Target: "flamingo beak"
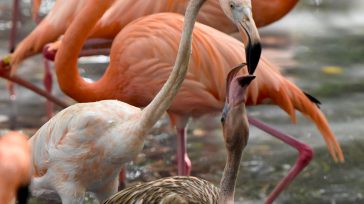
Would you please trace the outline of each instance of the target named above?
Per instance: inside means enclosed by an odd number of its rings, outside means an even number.
[[[252,15],[252,11],[251,7],[242,7],[238,12],[243,15],[237,15],[237,17],[240,16],[242,17],[237,21],[237,26],[241,35],[242,35],[243,39],[247,39],[248,40],[243,40],[245,45],[246,51],[246,57],[248,69],[249,74],[252,75],[254,72],[257,66],[260,59],[261,52],[261,48],[260,37],[256,26]]]

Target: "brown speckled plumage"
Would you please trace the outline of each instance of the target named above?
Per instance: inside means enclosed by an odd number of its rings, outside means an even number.
[[[217,203],[219,194],[219,189],[209,182],[195,177],[179,176],[174,177],[170,177],[164,178],[149,182],[140,184],[127,188],[111,197],[103,203],[108,204],[120,203],[127,204],[150,204],[155,203],[172,204],[213,204]]]

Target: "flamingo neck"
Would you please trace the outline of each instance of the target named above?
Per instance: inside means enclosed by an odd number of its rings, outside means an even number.
[[[56,73],[60,87],[65,93],[76,100],[81,102],[86,101],[93,101],[101,99],[103,95],[101,89],[106,88],[102,86],[104,80],[102,79],[96,82],[88,82],[80,76],[77,65],[78,57],[84,43],[93,27],[112,3],[114,0],[107,0],[105,1],[96,1],[93,3],[86,4],[86,8],[81,11],[76,17],[74,21],[70,26],[65,35],[62,41],[62,45],[59,50],[55,60]]]
[[[229,152],[227,156],[227,160],[226,164],[221,181],[220,185],[219,202],[220,203],[233,203],[234,201],[234,197],[236,181],[239,169],[240,162],[242,155],[242,149],[243,151],[242,147],[240,150],[232,151],[234,152]]]
[[[222,204],[230,203],[234,203],[234,199],[235,187],[238,174],[243,151],[248,142],[249,132],[249,127],[245,107],[244,105],[239,105],[234,107],[230,107],[226,121],[225,125],[223,127],[224,136],[225,140],[225,144],[227,151],[227,158],[225,167],[222,178],[220,183],[219,202],[217,202]]]

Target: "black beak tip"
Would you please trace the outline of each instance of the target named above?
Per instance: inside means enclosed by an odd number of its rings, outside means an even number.
[[[242,76],[237,79],[239,84],[241,87],[245,87],[249,85],[251,82],[252,81],[257,77],[253,75],[245,75],[247,76]]]
[[[255,43],[253,44],[249,43],[246,49],[246,57],[247,61],[248,71],[250,75],[253,75],[258,64],[260,59],[261,54],[261,50],[262,48],[260,43]]]

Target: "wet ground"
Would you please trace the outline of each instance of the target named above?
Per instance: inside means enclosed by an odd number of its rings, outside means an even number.
[[[261,106],[249,108],[249,113],[283,131],[290,134],[314,147],[315,155],[311,163],[279,198],[276,203],[288,204],[292,203],[313,204],[337,204],[364,203],[364,139],[362,135],[364,131],[364,70],[364,45],[364,1],[302,0],[298,6],[287,16],[279,22],[260,30],[265,43],[264,55],[282,67],[282,72],[296,83],[302,89],[320,99],[323,104],[321,108],[326,115],[334,132],[342,146],[347,161],[343,164],[336,164],[331,158],[319,133],[311,122],[300,115],[297,124],[292,124],[284,112],[273,106]],[[297,154],[295,150],[257,129],[252,126],[249,144],[244,153],[236,191],[236,200],[240,203],[261,203],[281,177],[286,174],[295,161]],[[188,140],[188,149],[193,166],[192,175],[204,178],[218,185],[225,162],[225,153],[219,121],[219,117],[206,117],[191,121]],[[165,117],[156,126],[147,140],[143,151],[134,162],[128,165],[128,185],[139,182],[176,174],[175,155],[175,132],[169,125],[168,121]],[[0,129],[9,129],[13,116],[16,115],[16,129],[21,129],[32,135],[46,120],[44,109],[44,100],[30,92],[21,88],[17,88],[18,97],[16,103],[12,105],[5,89],[6,81],[0,81]],[[0,56],[6,55],[7,50],[7,35],[9,28],[10,2],[2,0],[0,4]],[[42,84],[42,61],[38,56],[26,61],[19,70],[20,74],[38,85]],[[35,25],[29,19],[28,0],[22,3],[21,33],[19,40]],[[85,76],[97,77],[101,72],[91,68],[85,70]],[[53,202],[36,199],[32,199],[32,203],[49,203]],[[99,63],[88,63],[84,67],[98,66]],[[68,99],[57,90],[57,96]]]

